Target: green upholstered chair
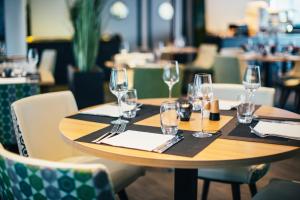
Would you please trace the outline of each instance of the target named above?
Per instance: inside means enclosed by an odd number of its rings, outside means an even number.
[[[0,196],[3,200],[26,199],[35,199],[44,200],[48,199],[63,200],[71,200],[75,199],[90,200],[113,200],[114,196],[109,176],[105,167],[100,164],[71,164],[61,163],[23,157],[7,151],[0,147]]]
[[[137,90],[138,98],[157,98],[168,97],[168,87],[165,82],[164,84],[163,77],[163,69],[159,68],[135,68],[134,70],[133,87]],[[182,80],[183,74],[183,70],[180,69],[180,77],[179,82],[174,85],[172,91],[172,97],[180,97],[181,95]]]
[[[298,200],[300,197],[300,182],[298,181],[292,181],[276,179],[272,179],[268,185],[260,190],[254,197],[253,200]]]
[[[40,91],[39,85],[35,83],[20,83],[16,84],[0,84],[0,141],[3,145],[4,147],[13,151],[17,151],[17,143],[16,139],[12,120],[11,115],[11,111],[10,107],[13,102],[22,98],[34,95],[39,93]]]
[[[241,82],[240,71],[240,67],[238,58],[236,57],[225,56],[217,55],[215,58],[215,62],[213,67],[214,75],[214,83],[233,83],[240,84]]]

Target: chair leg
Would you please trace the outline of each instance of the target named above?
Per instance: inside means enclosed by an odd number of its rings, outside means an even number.
[[[236,183],[232,183],[231,185],[232,191],[233,200],[240,200],[241,199],[240,188],[240,184]]]
[[[254,196],[257,192],[257,188],[255,183],[253,184],[249,184],[250,192],[251,192],[251,196],[254,197]]]
[[[207,200],[209,189],[210,181],[208,180],[204,180],[203,186],[202,197],[201,199],[203,200]]]
[[[117,193],[118,196],[120,200],[128,200],[128,197],[126,192],[125,189],[123,189]]]
[[[284,108],[285,105],[288,99],[290,92],[290,90],[285,88],[282,88],[280,97],[279,104],[280,108]]]

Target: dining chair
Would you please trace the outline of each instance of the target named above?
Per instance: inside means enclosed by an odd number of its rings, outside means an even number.
[[[12,112],[16,136],[18,141],[19,151],[21,155],[41,159],[53,161],[59,161],[75,163],[102,163],[107,167],[113,182],[114,190],[121,197],[126,195],[124,188],[136,180],[140,176],[144,175],[144,169],[140,167],[124,164],[91,156],[79,151],[70,145],[65,143],[59,130],[59,122],[65,117],[74,114],[78,112],[77,106],[74,97],[70,91],[63,91],[38,95],[17,101],[12,104]]]
[[[270,164],[264,163],[262,164],[254,165],[239,167],[222,167],[200,168],[198,170],[198,178],[203,179],[204,181],[202,195],[202,199],[207,199],[209,188],[210,182],[213,181],[229,184],[231,184],[233,199],[238,200],[240,199],[240,184],[248,184],[250,189],[251,195],[253,196],[257,193],[256,182],[259,180],[269,171]],[[214,95],[220,99],[227,100],[237,100],[237,96],[245,92],[243,85],[235,84],[213,84],[213,89]],[[255,92],[255,96],[254,101],[256,104],[263,105],[272,106],[274,102],[275,89],[262,87]]]
[[[69,199],[102,200],[111,200],[115,199],[112,189],[112,184],[108,173],[106,167],[100,164],[76,164],[53,162],[37,159],[23,157],[7,151],[0,146],[0,198],[4,200],[21,199],[53,199],[58,200]]]
[[[21,83],[13,84],[15,83],[11,83],[9,84],[0,84],[0,141],[6,149],[16,152],[18,151],[17,146],[17,142],[14,131],[12,117],[11,119],[10,108],[11,104],[15,101],[23,98],[37,94],[40,92],[40,88],[38,84],[34,83]]]
[[[163,69],[161,68],[135,68],[133,74],[133,88],[137,89],[138,98],[157,98],[168,97],[168,87],[166,83],[164,83],[163,78]],[[180,69],[179,73],[180,75],[179,82],[174,85],[172,91],[172,97],[180,97],[181,95],[183,72],[184,71]]]
[[[254,197],[253,200],[281,200],[285,199],[292,200],[298,200],[300,196],[300,182],[298,181],[293,181],[277,179],[272,179],[268,185],[260,190]]]
[[[234,56],[229,56],[217,55],[215,58],[215,62],[213,66],[214,76],[214,82],[217,83],[230,83],[239,84],[241,83],[240,70],[240,64],[238,58]]]
[[[42,87],[43,91],[47,92],[49,91],[49,87],[55,84],[55,79],[54,77],[56,62],[57,51],[53,49],[44,49],[42,53],[41,59],[38,70],[40,74],[40,80]]]
[[[296,61],[295,64],[294,68],[290,71],[282,76],[279,80],[277,85],[278,85],[281,90],[279,102],[279,106],[282,108],[284,107],[291,93],[291,92],[295,92],[295,98],[294,105],[295,103],[295,108],[299,113],[300,111],[300,61]]]

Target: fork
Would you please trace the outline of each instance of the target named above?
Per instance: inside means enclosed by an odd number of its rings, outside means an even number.
[[[121,125],[118,130],[113,133],[109,134],[109,135],[101,140],[100,140],[95,143],[100,144],[101,144],[103,140],[104,139],[110,138],[119,134],[123,132],[124,132],[125,129],[127,124],[125,123],[121,124]]]
[[[118,124],[115,124],[110,131],[102,135],[96,139],[91,142],[96,143],[100,141],[110,135],[110,134],[114,134],[118,130],[119,126]]]

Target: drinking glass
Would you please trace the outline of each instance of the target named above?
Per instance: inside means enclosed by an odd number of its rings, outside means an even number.
[[[205,109],[212,99],[213,98],[212,83],[212,79],[210,74],[200,73],[202,74],[196,74],[194,80],[194,97],[200,101],[201,111],[201,131],[194,133],[193,136],[196,137],[201,138],[210,137],[213,135],[207,131],[204,131],[203,115]]]
[[[163,102],[160,108],[160,119],[161,127],[163,134],[169,134],[173,135],[177,134],[178,130],[179,118],[179,106],[178,102],[174,101],[165,101],[167,102]]]
[[[35,66],[36,66],[39,60],[39,57],[37,49],[33,48],[32,48],[28,50],[27,59],[29,63],[34,65]]]
[[[172,92],[172,88],[178,81],[179,83],[179,69],[178,62],[176,61],[167,61],[165,65],[164,64],[163,77],[163,81],[168,85],[169,91],[169,98],[171,98]]]
[[[260,67],[255,65],[250,65],[246,68],[243,79],[243,84],[245,88],[248,93],[250,99],[253,95],[253,94],[261,85]]]
[[[187,94],[188,99],[193,106],[193,111],[197,111],[201,110],[201,108],[200,101],[196,98],[195,97],[194,85],[193,83],[189,83],[188,85],[188,89]]]
[[[121,97],[127,92],[128,88],[128,82],[126,70],[125,68],[113,68],[111,72],[109,87],[111,92],[117,97],[118,101],[119,113],[119,117],[118,119],[111,122],[113,124],[119,124],[128,123],[128,121],[126,120],[121,119],[122,114],[121,105]]]
[[[248,124],[252,122],[254,109],[255,107],[253,103],[251,102],[251,98],[248,93],[241,95],[240,95],[238,99],[239,100],[239,104],[237,107],[237,118],[239,122],[239,123]]]
[[[134,118],[136,115],[137,97],[137,93],[136,89],[129,89],[121,98],[121,105],[123,113],[123,117],[128,118]]]

